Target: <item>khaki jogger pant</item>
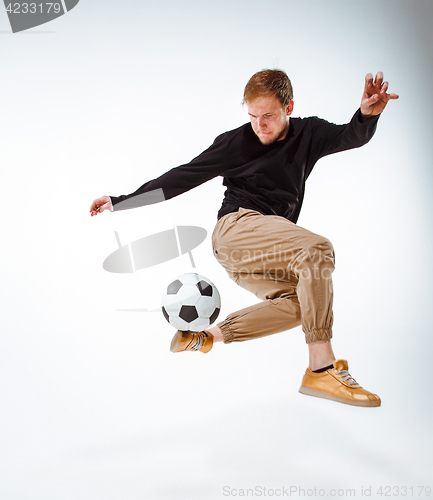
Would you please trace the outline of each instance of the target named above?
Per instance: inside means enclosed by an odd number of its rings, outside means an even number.
[[[262,302],[235,312],[218,324],[222,332],[225,343],[249,340],[269,335],[302,325],[307,343],[331,339],[333,317],[332,306],[333,292],[331,275],[334,269],[334,251],[330,241],[298,226],[283,217],[264,215],[256,211],[241,208],[236,212],[227,214],[220,219],[216,225],[212,237],[213,252],[218,261],[236,283],[255,294]]]

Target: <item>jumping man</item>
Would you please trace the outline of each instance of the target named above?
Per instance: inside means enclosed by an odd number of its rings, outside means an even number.
[[[334,269],[334,251],[330,241],[296,225],[304,197],[305,183],[317,161],[327,155],[362,146],[374,136],[379,117],[390,99],[399,99],[397,94],[387,93],[388,85],[380,72],[374,77],[367,74],[360,106],[348,124],[336,125],[315,117],[301,119],[292,117],[294,103],[292,85],[287,75],[281,70],[263,70],[253,75],[246,85],[243,98],[248,110],[250,122],[217,137],[209,148],[187,164],[174,168],[157,178],[146,183],[132,194],[115,197],[102,196],[92,203],[90,210],[92,216],[107,210],[123,209],[121,202],[161,188],[165,199],[173,198],[217,176],[222,176],[226,189],[212,238],[214,256],[234,281],[260,298],[262,302],[230,314],[225,320],[202,332],[177,331],[171,343],[171,352],[194,351],[208,352],[216,342],[230,343],[249,340],[291,329],[301,324],[309,352],[309,366],[305,372],[299,392],[352,405],[373,407],[382,404],[378,396],[362,388],[349,373],[347,361],[335,358],[331,344],[333,317],[332,304],[333,292],[331,275]]]

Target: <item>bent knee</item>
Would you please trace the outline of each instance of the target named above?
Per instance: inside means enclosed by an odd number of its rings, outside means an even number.
[[[315,267],[334,269],[335,265],[335,258],[333,244],[326,238],[322,237],[318,237],[305,246],[302,252],[296,260],[294,267],[294,269]]]
[[[318,237],[317,239],[313,241],[304,249],[305,251],[304,253],[308,256],[313,260],[321,260],[325,259],[326,260],[331,257],[334,258],[334,248],[330,240],[326,238],[322,237]]]

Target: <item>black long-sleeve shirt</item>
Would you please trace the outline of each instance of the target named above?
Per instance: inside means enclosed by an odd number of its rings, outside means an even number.
[[[256,210],[265,215],[279,215],[297,223],[304,195],[305,183],[315,164],[320,158],[330,154],[359,147],[367,143],[375,133],[379,115],[362,122],[359,109],[348,124],[336,125],[315,117],[303,118],[290,118],[290,125],[286,138],[269,145],[263,145],[255,134],[250,123],[218,136],[210,147],[190,162],[172,169],[159,177],[144,184],[132,194],[111,198],[114,210],[122,209],[126,204],[117,205],[122,201],[162,188],[165,199],[173,198],[217,176],[223,176],[223,184],[227,187],[221,208],[218,213],[218,218],[241,207]]]

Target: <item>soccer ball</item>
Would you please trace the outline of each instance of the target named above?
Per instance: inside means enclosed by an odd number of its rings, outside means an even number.
[[[197,332],[207,328],[215,321],[219,314],[221,305],[221,299],[218,291],[214,284],[207,278],[196,273],[188,273],[180,275],[176,278],[166,287],[162,296],[162,311],[164,316],[171,325],[179,330]]]

